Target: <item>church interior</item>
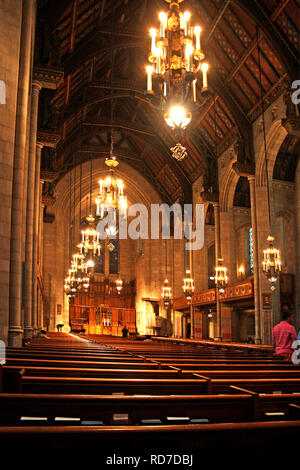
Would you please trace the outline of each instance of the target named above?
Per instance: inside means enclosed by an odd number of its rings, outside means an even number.
[[[297,0],[0,0],[0,239],[3,249],[0,253],[0,434],[5,449],[15,444],[26,452],[37,444],[40,452],[73,455],[75,447],[101,449],[102,465],[167,465],[166,454],[179,454],[178,464],[195,466],[200,453],[241,448],[276,454],[295,447],[300,426],[300,337],[291,362],[274,354],[273,329],[289,311],[295,332],[300,332],[300,7]],[[165,458],[157,463],[154,451]]]

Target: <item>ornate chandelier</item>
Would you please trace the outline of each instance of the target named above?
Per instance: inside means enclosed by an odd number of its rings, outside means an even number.
[[[189,304],[190,303],[191,303],[192,296],[194,295],[194,291],[195,289],[194,285],[194,281],[191,277],[191,272],[190,270],[186,270],[186,275],[189,277],[184,278],[183,290]]]
[[[72,264],[71,270],[70,268],[68,271],[68,275],[65,279],[64,288],[64,290],[66,294],[69,298],[69,300],[74,296],[77,294],[77,288],[76,271]]]
[[[146,66],[147,76],[147,95],[153,102],[161,105],[166,123],[175,131],[176,137],[181,137],[182,131],[191,123],[193,109],[197,100],[197,82],[201,84],[201,96],[205,97],[209,95],[207,78],[208,64],[204,63],[205,55],[201,47],[201,26],[191,26],[191,13],[187,11],[181,13],[179,4],[184,0],[164,0],[170,4],[169,11],[159,13],[160,26],[158,30],[154,28],[150,29],[151,43],[151,52],[148,59],[151,65]]]
[[[86,229],[81,231],[81,242],[77,246],[79,249],[81,255],[85,255],[92,254],[92,256],[100,256],[101,246],[99,233],[93,228],[92,223],[95,219],[90,215],[87,219],[89,223],[89,227]]]
[[[227,268],[223,266],[223,259],[219,258],[218,261],[219,265],[215,267],[215,274],[214,278],[216,287],[221,295],[224,294],[226,288],[228,284]]]
[[[97,207],[96,210],[96,216],[100,218],[104,218],[105,214],[112,210],[114,211],[118,210],[121,216],[126,216],[127,203],[126,198],[124,195],[124,185],[122,180],[115,177],[114,170],[119,164],[118,160],[114,157],[111,156],[105,160],[105,164],[109,167],[109,175],[103,180],[102,178],[99,182],[99,193],[96,202]]]
[[[172,290],[168,283],[168,280],[166,279],[162,288],[162,291],[161,298],[165,307],[168,307],[172,302]]]
[[[263,271],[266,275],[268,279],[272,284],[276,282],[281,271],[281,265],[280,254],[279,250],[274,247],[272,242],[274,241],[274,237],[268,235],[267,239],[269,243],[269,248],[264,250]],[[275,290],[275,286],[271,285],[271,290]]]

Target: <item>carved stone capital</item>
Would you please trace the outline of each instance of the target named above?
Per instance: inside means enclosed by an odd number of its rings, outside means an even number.
[[[215,203],[219,202],[219,197],[218,193],[214,192],[210,192],[210,191],[205,190],[200,192],[200,196],[202,200],[203,204],[204,202],[211,203]]]
[[[296,116],[294,117],[290,117],[283,119],[282,120],[282,126],[286,129],[289,134],[294,136],[298,138],[300,138],[300,117]]]
[[[60,135],[54,132],[49,131],[45,130],[38,130],[37,137],[37,139],[38,143],[46,147],[48,147],[55,148],[60,140]]]
[[[254,163],[246,163],[238,162],[239,161],[232,163],[232,168],[238,176],[248,177],[256,175],[255,174],[255,167]]]
[[[64,73],[62,70],[47,68],[48,67],[43,67],[35,66],[33,72],[33,78],[39,82],[43,88],[54,89],[56,89],[62,81],[64,77]]]

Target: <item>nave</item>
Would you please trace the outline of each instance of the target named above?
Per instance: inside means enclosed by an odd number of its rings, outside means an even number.
[[[114,454],[137,456],[155,454],[193,454],[195,459],[202,455],[208,455],[215,449],[229,453],[238,448],[248,452],[263,452],[267,455],[273,455],[296,447],[300,428],[300,367],[273,357],[272,350],[256,346],[223,348],[222,344],[180,343],[159,338],[141,341],[125,338],[94,335],[77,336],[65,333],[48,333],[47,338],[35,338],[23,348],[8,348],[6,362],[1,368],[2,383],[0,397],[0,432],[2,449],[18,448],[21,453],[33,452],[37,455],[70,456],[97,453],[100,462]]]

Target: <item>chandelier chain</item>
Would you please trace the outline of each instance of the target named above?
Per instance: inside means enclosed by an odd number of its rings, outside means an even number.
[[[259,43],[259,29],[256,25],[257,45],[258,56],[259,76],[260,87],[261,99],[262,118],[263,132],[264,144],[265,166],[266,175],[267,193],[268,210],[269,230],[270,234],[272,230],[271,225],[271,215],[269,186],[268,163],[267,151],[266,132],[265,118],[264,107],[264,97],[262,83],[262,78],[261,55],[261,51]]]

